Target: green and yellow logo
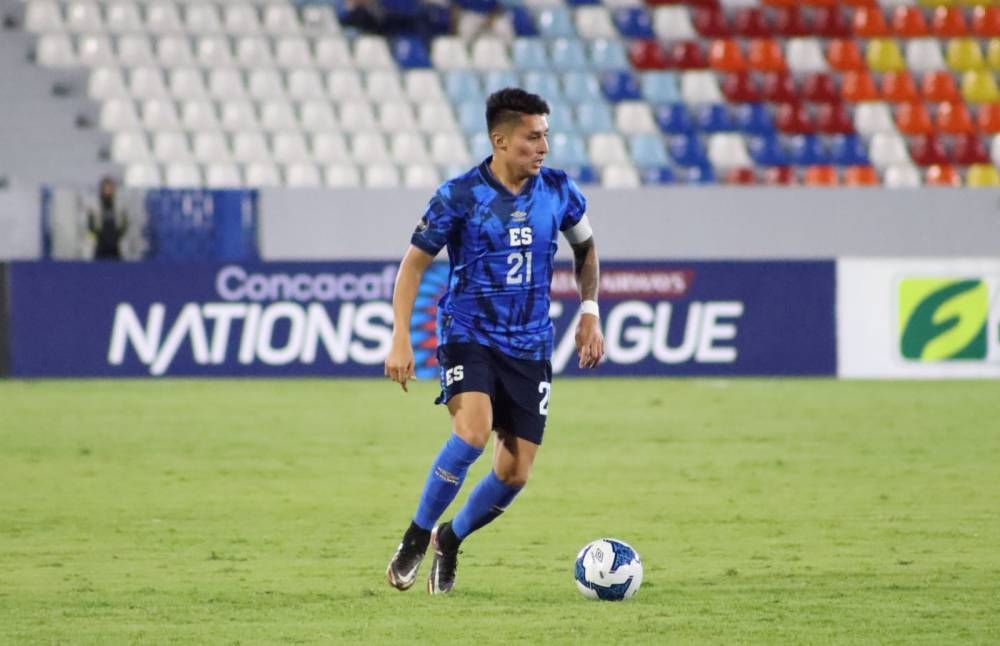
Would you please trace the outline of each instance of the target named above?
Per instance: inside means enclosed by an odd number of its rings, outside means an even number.
[[[898,301],[900,344],[901,356],[906,359],[927,362],[970,360],[981,360],[987,358],[987,325],[989,314],[989,297],[987,285],[980,279],[915,278],[902,280],[899,286]]]

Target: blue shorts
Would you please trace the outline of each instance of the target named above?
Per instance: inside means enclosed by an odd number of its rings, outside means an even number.
[[[536,444],[541,444],[547,418],[552,374],[551,363],[547,360],[517,359],[492,348],[474,343],[455,343],[438,346],[437,357],[441,371],[441,394],[434,403],[444,404],[454,395],[464,392],[483,392],[490,396],[493,412],[493,427]]]

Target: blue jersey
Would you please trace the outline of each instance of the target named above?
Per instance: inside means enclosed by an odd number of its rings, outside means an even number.
[[[438,344],[470,342],[493,347],[508,355],[523,359],[550,359],[553,345],[553,327],[549,317],[550,288],[559,232],[568,230],[580,222],[585,213],[586,201],[576,184],[561,170],[543,167],[538,175],[530,177],[515,196],[492,175],[488,159],[463,175],[447,181],[439,187],[411,239],[412,244],[433,256],[447,245],[450,264],[449,288],[438,304]]]

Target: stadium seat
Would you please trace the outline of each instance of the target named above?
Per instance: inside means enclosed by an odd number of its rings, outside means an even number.
[[[259,188],[280,186],[282,182],[279,170],[274,164],[266,161],[249,163],[244,166],[244,174],[246,186]]]
[[[807,101],[819,103],[831,103],[840,101],[838,89],[834,78],[829,74],[825,72],[813,72],[805,75],[802,81],[802,96]]]
[[[767,105],[762,103],[749,103],[731,106],[730,112],[734,128],[746,134],[767,134],[775,132],[774,123]]]
[[[255,35],[251,36],[244,36],[237,39],[235,45],[235,59],[237,66],[249,70],[274,67],[274,60],[270,49],[269,40],[262,36]]]
[[[630,135],[646,133],[655,133],[657,129],[649,104],[644,101],[623,101],[615,106],[615,116],[614,120],[615,126],[619,132],[625,135]]]
[[[935,8],[931,22],[931,33],[938,38],[954,38],[966,36],[969,32],[969,26],[965,18],[964,10],[958,7],[939,6]]]
[[[989,163],[978,163],[970,166],[967,171],[966,180],[966,186],[972,188],[992,188],[1000,186],[1000,171],[993,165]]]
[[[872,165],[883,171],[890,166],[912,163],[905,142],[900,135],[894,132],[877,132],[871,136],[868,152]]]
[[[891,31],[893,35],[899,38],[906,38],[925,37],[930,35],[930,28],[922,10],[918,7],[903,5],[898,5],[892,9],[891,26]]]
[[[755,6],[745,6],[736,9],[732,21],[732,32],[737,36],[745,38],[766,38],[771,36],[773,32],[772,27],[762,8]]]
[[[717,6],[709,5],[703,6],[693,7],[692,24],[696,32],[703,38],[728,38],[732,36],[732,32],[725,12],[723,8]]]
[[[606,188],[615,189],[631,189],[636,188],[641,185],[641,180],[637,171],[631,164],[623,163],[616,163],[605,166],[601,171],[601,186]]]
[[[795,103],[783,103],[778,105],[775,114],[775,126],[778,131],[787,134],[810,134],[816,132],[816,126],[808,108],[805,104]]]
[[[240,188],[243,184],[240,171],[237,165],[230,163],[214,163],[206,165],[204,173],[204,185],[208,188],[225,189]]]
[[[129,78],[129,92],[134,99],[169,99],[169,94],[164,83],[162,71],[157,67],[139,67],[130,71]]]
[[[886,188],[896,189],[917,188],[923,185],[923,181],[918,169],[909,162],[902,162],[886,167],[883,172],[883,183]]]
[[[939,40],[933,38],[918,38],[907,41],[905,47],[906,66],[914,73],[924,73],[930,71],[944,70],[946,65]]]
[[[449,104],[445,102],[424,102],[417,105],[417,127],[421,132],[429,134],[441,132],[446,133],[459,133],[459,127]]]
[[[296,132],[300,130],[294,109],[291,103],[283,100],[278,99],[262,102],[259,106],[259,115],[261,128],[268,132]]]
[[[950,157],[957,165],[966,166],[976,164],[983,164],[989,162],[989,154],[978,134],[974,133],[963,133],[955,136],[953,140],[953,146]]]
[[[337,69],[327,73],[326,80],[327,95],[338,102],[365,101],[367,98],[359,72],[349,69]]]
[[[936,131],[947,134],[972,134],[976,129],[971,116],[965,104],[960,102],[943,102],[938,104],[934,121],[934,126]]]
[[[638,168],[661,167],[670,164],[663,139],[658,134],[635,134],[629,138],[629,151],[632,161]]]
[[[159,187],[164,183],[158,165],[150,163],[135,163],[126,165],[124,177],[124,186],[131,188],[152,188]]]
[[[207,35],[197,39],[195,45],[195,57],[202,68],[216,70],[233,66],[235,62],[228,41],[223,36]]]
[[[876,5],[871,6],[864,6],[858,7],[854,10],[852,20],[853,32],[856,36],[864,39],[881,38],[886,37],[890,35],[890,29],[881,8]]]
[[[840,184],[839,175],[836,167],[828,165],[814,165],[806,168],[803,174],[803,184],[807,186],[824,187],[838,186]]]
[[[724,100],[715,74],[709,71],[696,70],[683,72],[681,76],[681,95],[685,103],[689,105],[694,105],[706,103],[720,103]]]
[[[220,124],[223,130],[231,132],[252,132],[260,128],[255,110],[249,101],[242,99],[225,101],[220,104]]]
[[[551,102],[560,100],[562,94],[560,81],[556,73],[545,71],[536,70],[524,73],[522,77],[522,82],[520,86],[524,89],[540,96]]]
[[[795,169],[789,166],[773,166],[775,167],[766,168],[763,174],[763,183],[774,186],[786,186],[799,184]]]
[[[228,33],[234,36],[255,34],[260,31],[260,23],[256,8],[246,3],[233,1],[235,2],[223,3],[222,7],[224,30]]]
[[[36,47],[36,59],[39,64],[48,67],[59,68],[72,67],[78,64],[72,40],[66,33],[46,33],[39,37]]]
[[[363,183],[366,188],[397,188],[402,184],[398,168],[393,164],[385,162],[366,165],[363,170]]]
[[[115,162],[123,164],[140,163],[148,163],[154,160],[145,133],[138,131],[121,131],[113,134],[110,151],[111,159]]]
[[[828,39],[849,38],[852,34],[852,26],[845,15],[835,3],[828,6],[818,6],[813,9],[813,32],[815,36]]]
[[[654,111],[655,118],[660,129],[664,134],[673,135],[690,135],[694,134],[696,128],[692,117],[687,107],[684,103],[672,103],[657,106]]]
[[[970,38],[952,38],[947,45],[945,59],[947,66],[953,70],[961,72],[981,70],[985,68],[985,61],[982,50],[977,40]]]
[[[668,151],[675,163],[685,166],[700,166],[709,164],[705,151],[701,142],[697,136],[689,135],[674,135],[668,141]]]
[[[385,133],[407,132],[417,130],[417,125],[415,115],[412,107],[408,102],[402,101],[377,102],[378,124],[380,130]]]
[[[26,6],[24,22],[26,28],[36,34],[42,34],[58,32],[64,29],[65,25],[59,3],[53,0],[34,0]]]
[[[87,35],[80,37],[77,43],[76,58],[79,64],[89,67],[94,67],[117,64],[117,60],[109,38],[103,35]]]
[[[557,38],[549,44],[549,55],[540,59],[549,61],[549,69],[558,72],[562,72],[574,70],[585,70],[589,68],[589,59],[582,40],[568,38]]]
[[[749,43],[747,57],[748,66],[751,69],[763,72],[776,72],[787,71],[788,67],[779,41],[772,39],[752,39]]]
[[[623,7],[612,10],[612,18],[618,31],[623,38],[642,39],[650,39],[655,38],[651,14],[643,7],[636,6],[634,7]]]
[[[927,167],[925,171],[925,186],[951,187],[960,187],[962,184],[961,176],[955,167],[946,163],[936,163]]]
[[[352,158],[359,163],[364,164],[386,163],[391,161],[384,137],[380,133],[370,132],[361,132],[353,135],[351,139],[351,148]]]
[[[272,163],[271,153],[264,135],[258,132],[237,132],[233,134],[232,145],[232,151],[234,160],[243,164],[262,163]],[[251,184],[249,172],[246,181]]]
[[[501,38],[486,36],[480,36],[473,41],[470,47],[470,63],[473,68],[479,70],[506,70],[512,68],[511,60],[505,43]]]
[[[294,6],[284,3],[269,3],[262,7],[261,23],[264,31],[273,37],[298,34],[300,30],[300,22]]]
[[[181,132],[163,131],[158,131],[152,133],[152,151],[154,159],[161,163],[184,163],[191,162],[193,158],[188,140],[185,134]]]
[[[601,166],[612,164],[622,164],[630,162],[629,156],[624,142],[620,135],[613,133],[597,133],[590,136],[587,145],[590,159],[595,163]]]
[[[303,71],[310,71],[314,64],[313,58],[307,41],[303,38],[295,36],[286,36],[275,40],[274,45],[274,58],[277,65],[288,70]]]
[[[99,123],[102,128],[109,131],[124,130],[133,130],[141,128],[138,114],[132,101],[123,99],[109,99],[102,104],[99,115]]]
[[[339,132],[320,132],[313,136],[310,143],[312,158],[322,164],[329,164],[342,163],[351,161],[351,154],[344,135]]]
[[[730,114],[728,108],[725,104],[720,103],[718,104],[705,104],[694,106],[692,110],[696,129],[701,132],[712,133],[734,131],[736,127]]]
[[[186,5],[183,18],[184,28],[187,33],[192,35],[217,34],[222,31],[222,22],[216,5],[212,3],[191,3]],[[109,18],[109,29],[111,27]]]
[[[958,102],[963,100],[954,79],[951,73],[946,71],[927,71],[921,79],[920,88],[921,97],[924,101],[933,102]]]
[[[492,70],[485,73],[483,77],[483,85],[485,93],[489,94],[506,87],[517,86],[519,83],[519,77],[513,70]]]
[[[231,162],[233,158],[225,135],[221,132],[212,132],[205,131],[196,133],[192,137],[192,153],[195,161],[203,164]]]
[[[169,1],[162,1],[152,2],[146,5],[145,12],[145,24],[148,31],[153,34],[176,34],[183,33],[183,25],[178,10],[177,5]]]
[[[179,130],[181,126],[180,120],[173,100],[149,99],[142,102],[141,112],[142,118],[142,124],[145,129],[153,132],[169,130]]]
[[[188,162],[173,162],[165,165],[164,184],[167,188],[188,188],[199,187],[203,184],[201,172],[196,164]]]
[[[600,82],[602,91],[606,99],[613,102],[641,99],[641,95],[636,78],[631,72],[625,71],[606,71],[600,75]]]
[[[588,165],[590,161],[584,140],[580,136],[564,133],[556,133],[550,137],[550,152],[548,158],[552,166],[564,168],[568,166]]]
[[[687,40],[697,38],[697,33],[694,28],[688,8],[681,6],[661,6],[653,9],[653,30],[657,38],[662,41],[668,41]]]
[[[436,133],[430,137],[430,159],[437,165],[455,165],[466,167],[472,162],[465,138],[455,133]],[[485,132],[479,133],[485,137]]]
[[[778,136],[771,134],[762,134],[747,137],[747,150],[754,163],[761,166],[785,166],[789,164],[789,158]]]
[[[118,0],[110,3],[105,6],[105,22],[108,32],[119,34],[138,32],[144,30],[143,22],[137,5],[134,2]]]
[[[935,133],[919,135],[912,137],[910,141],[910,155],[914,163],[920,166],[943,165],[953,163],[944,142]]]
[[[868,42],[865,51],[865,60],[869,69],[874,72],[883,72],[903,71],[906,67],[905,61],[897,43],[893,40],[888,38],[874,38]]]
[[[629,68],[629,61],[625,50],[621,42],[616,39],[598,39],[589,42],[587,46],[589,60],[592,68],[597,71],[608,70],[625,70]]]
[[[797,3],[792,2],[781,6],[775,6],[772,10],[772,34],[784,38],[791,38],[808,36],[812,34],[812,27]]]
[[[717,39],[712,41],[709,49],[708,60],[708,66],[720,72],[735,72],[742,71],[747,69],[747,62],[744,56],[740,45],[736,40],[730,39]]]
[[[676,75],[672,72],[658,71],[642,73],[639,80],[642,98],[652,104],[680,102],[681,98]]]
[[[374,103],[389,101],[398,101],[404,98],[402,83],[398,73],[394,70],[372,70],[365,77],[365,86],[367,98]]]
[[[963,97],[967,102],[979,104],[1000,102],[1000,93],[995,76],[991,72],[983,70],[965,72],[962,76],[961,85],[961,92]]]
[[[631,66],[640,71],[657,70],[662,70],[672,66],[672,62],[668,58],[660,43],[654,40],[639,39],[632,42],[628,50],[628,56]]]
[[[567,72],[562,75],[563,91],[563,96],[568,102],[579,103],[602,99],[600,83],[597,77],[590,72],[576,71]]]
[[[356,68],[363,70],[386,69],[396,69],[396,64],[389,49],[387,42],[384,38],[373,35],[363,35],[358,37],[353,41],[352,50],[352,57]]]
[[[576,33],[571,15],[566,7],[554,7],[541,9],[536,15],[536,25],[541,36],[546,38],[571,37],[575,37]]]
[[[831,162],[840,166],[849,166],[868,165],[869,161],[866,143],[863,138],[855,134],[832,136],[827,143]]]
[[[847,39],[833,39],[828,42],[826,52],[826,58],[831,68],[843,72],[864,70],[868,68],[855,41],[849,38]]]
[[[843,103],[822,103],[817,105],[815,109],[815,119],[817,131],[825,135],[846,134],[854,133],[854,129],[852,116],[848,108]]]
[[[854,116],[854,123],[856,131],[866,137],[882,132],[896,132],[895,122],[887,104],[880,102],[864,102],[856,105]]]
[[[882,77],[880,85],[880,92],[883,100],[893,103],[902,103],[915,102],[920,100],[920,96],[912,75],[907,70],[896,72],[887,72]]]
[[[1000,6],[987,6],[979,5],[974,8],[971,25],[971,33],[977,37],[982,38],[987,38],[1000,37]]]
[[[809,37],[807,38],[790,38],[786,44],[786,51],[784,57],[791,72],[795,74],[820,73],[828,72],[830,67],[825,57],[819,39]]]
[[[158,64],[150,39],[144,35],[130,34],[121,36],[117,41],[116,50],[117,59],[121,62],[124,67],[144,67],[153,66]]]
[[[1000,167],[1000,134],[996,134],[991,137],[990,152],[990,158],[993,163],[999,167]]]
[[[371,105],[366,101],[352,101],[342,103],[339,110],[340,122],[341,127],[347,132],[353,133],[366,132],[373,132],[378,130],[377,122],[374,111]]]
[[[823,164],[829,164],[831,160],[823,141],[817,134],[801,134],[788,137],[787,142],[787,148],[790,161],[793,165],[808,166]]]
[[[840,94],[841,98],[845,101],[852,103],[875,101],[880,100],[880,95],[874,81],[869,73],[865,70],[853,70],[842,73]]]
[[[976,127],[981,132],[991,134],[1000,133],[1000,103],[992,103],[979,106],[976,112]]]
[[[247,92],[250,97],[258,101],[264,101],[276,99],[285,99],[286,95],[283,81],[280,73],[273,69],[253,69],[248,72],[247,83]]]
[[[395,162],[403,164],[427,164],[430,159],[423,136],[413,132],[399,132],[391,135],[389,147],[391,157]]]
[[[180,116],[182,127],[189,132],[208,131],[215,131],[221,128],[214,104],[210,101],[194,99],[184,101],[181,105],[181,112]]]
[[[618,38],[618,33],[612,20],[611,15],[606,7],[598,5],[579,7],[574,13],[576,32],[581,38],[591,40],[599,38]]]
[[[322,178],[318,168],[313,164],[305,161],[285,165],[285,185],[294,188],[312,188],[322,186]]]
[[[708,138],[706,146],[708,159],[715,168],[722,171],[728,171],[749,166],[753,163],[750,157],[744,137],[737,133],[728,132],[711,134]]]
[[[327,165],[324,170],[324,178],[326,186],[332,188],[356,188],[362,185],[361,173],[356,165],[339,163],[341,164],[335,164]]]
[[[441,180],[440,175],[435,167],[427,164],[408,164],[404,167],[403,174],[403,186],[409,188],[435,188],[440,184]]]
[[[860,187],[879,186],[881,182],[878,171],[871,166],[865,165],[853,165],[845,168],[843,174],[843,185],[851,187]]]
[[[603,102],[589,102],[578,105],[576,109],[576,121],[577,127],[582,134],[587,135],[604,132],[613,132],[615,128],[611,110],[607,104]]]
[[[317,39],[314,44],[315,60],[317,67],[328,70],[349,68],[354,67],[347,41],[343,38],[335,36],[324,36]],[[434,67],[440,67],[436,62]],[[464,56],[464,46],[462,52]]]
[[[930,115],[922,102],[899,103],[895,109],[895,120],[898,131],[906,135],[929,134],[935,131]]]

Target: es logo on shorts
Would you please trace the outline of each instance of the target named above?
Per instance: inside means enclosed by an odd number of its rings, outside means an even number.
[[[446,386],[450,386],[454,383],[460,381],[464,378],[464,365],[458,365],[446,370],[445,377]]]

